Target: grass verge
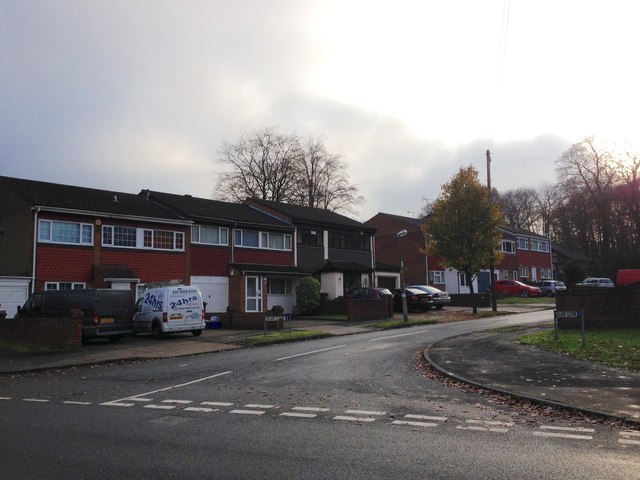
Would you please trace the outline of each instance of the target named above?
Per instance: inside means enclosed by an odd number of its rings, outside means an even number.
[[[372,324],[367,325],[367,327],[372,328],[383,330],[386,329],[400,328],[423,325],[435,324],[440,323],[434,319],[416,319],[414,320],[409,320],[405,322],[404,320],[393,320],[384,322],[380,322]]]
[[[257,345],[261,343],[270,343],[292,341],[324,335],[324,332],[317,330],[302,330],[304,331],[280,332],[263,334],[247,337],[243,342],[250,345]]]
[[[500,305],[525,304],[555,304],[555,298],[551,297],[527,297],[509,296],[497,299],[497,304]]]
[[[585,337],[586,341],[583,347],[581,330],[558,330],[558,340],[555,340],[553,330],[549,330],[530,334],[519,338],[518,341],[523,344],[535,346],[571,355],[582,359],[633,370],[640,371],[640,329],[609,329],[587,331]]]

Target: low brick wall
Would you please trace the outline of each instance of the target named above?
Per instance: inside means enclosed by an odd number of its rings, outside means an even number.
[[[472,306],[472,294],[450,294],[452,306],[466,307],[470,307]],[[473,297],[475,297],[475,303],[476,307],[491,307],[491,297],[488,291],[485,293],[477,293],[473,294]]]
[[[615,327],[619,328],[640,327],[640,284],[631,285],[612,288],[592,288],[574,289],[563,292],[558,292],[556,296],[556,310],[561,311],[584,311],[585,328],[608,328]],[[558,318],[558,328],[568,329],[573,328],[580,328],[580,319]]]
[[[381,299],[345,299],[347,319],[350,321],[371,320],[386,319],[393,316],[392,305],[391,298],[383,298]]]
[[[254,313],[239,313],[233,312],[219,314],[221,326],[222,328],[239,329],[265,329],[265,317],[274,317],[270,312]],[[268,321],[266,328],[269,330],[274,330],[283,329],[284,323],[282,317],[276,321]]]
[[[16,318],[0,320],[0,344],[13,350],[31,352],[42,352],[79,349],[82,344],[82,318]]]

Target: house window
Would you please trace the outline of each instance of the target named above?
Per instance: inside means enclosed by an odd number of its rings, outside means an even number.
[[[467,277],[465,273],[463,272],[459,272],[459,285],[462,287],[468,287]]]
[[[518,245],[518,249],[523,250],[527,250],[529,249],[528,244],[528,240],[529,239],[520,237],[517,239]]]
[[[268,293],[271,295],[292,295],[293,292],[292,287],[292,280],[283,278],[270,278],[268,281]]]
[[[248,247],[264,249],[290,251],[292,247],[292,236],[289,234],[276,233],[270,232],[261,232],[237,229],[234,234],[234,245],[240,247]]]
[[[329,247],[337,249],[346,249],[353,250],[368,251],[369,247],[368,236],[358,233],[329,232]]]
[[[503,240],[502,239],[499,250],[505,253],[515,253],[515,241]]]
[[[70,290],[85,289],[85,283],[79,282],[45,282],[45,290]]]
[[[549,243],[545,241],[533,240],[531,240],[531,249],[532,251],[543,252],[549,252]]]
[[[444,273],[446,272],[442,271],[437,271],[433,270],[429,272],[430,280],[432,283],[437,284],[444,284],[445,282]]]
[[[192,243],[212,245],[228,245],[228,229],[223,227],[218,227],[202,225],[194,225],[192,228],[192,234],[191,239]]]
[[[322,230],[298,229],[297,240],[298,244],[305,246],[323,246],[323,234]]]
[[[45,242],[66,244],[79,245],[93,245],[93,226],[90,224],[72,222],[40,220],[38,238],[39,242]]]
[[[519,269],[520,277],[523,278],[528,278],[529,276],[529,267],[527,266],[520,266]]]
[[[184,250],[184,233],[172,231],[143,229],[132,227],[113,226],[105,225],[102,230],[102,245],[107,246],[129,248],[167,250]]]

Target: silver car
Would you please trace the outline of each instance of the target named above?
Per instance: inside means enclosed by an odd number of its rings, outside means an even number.
[[[422,291],[431,295],[433,301],[433,305],[437,310],[442,309],[446,305],[450,305],[451,299],[447,291],[442,291],[434,287],[426,285],[412,285],[407,288],[413,288],[418,289]]]
[[[584,287],[613,288],[614,284],[613,280],[609,278],[604,278],[588,277],[581,282],[576,285],[579,287]]]
[[[545,280],[538,283],[538,287],[542,290],[542,294],[546,296],[553,297],[559,291],[563,291],[568,290],[566,286],[563,282],[555,280]]]

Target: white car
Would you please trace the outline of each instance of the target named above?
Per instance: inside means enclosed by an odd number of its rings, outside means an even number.
[[[581,282],[576,285],[582,287],[586,287],[613,288],[614,284],[613,280],[609,278],[604,278],[588,277]]]

